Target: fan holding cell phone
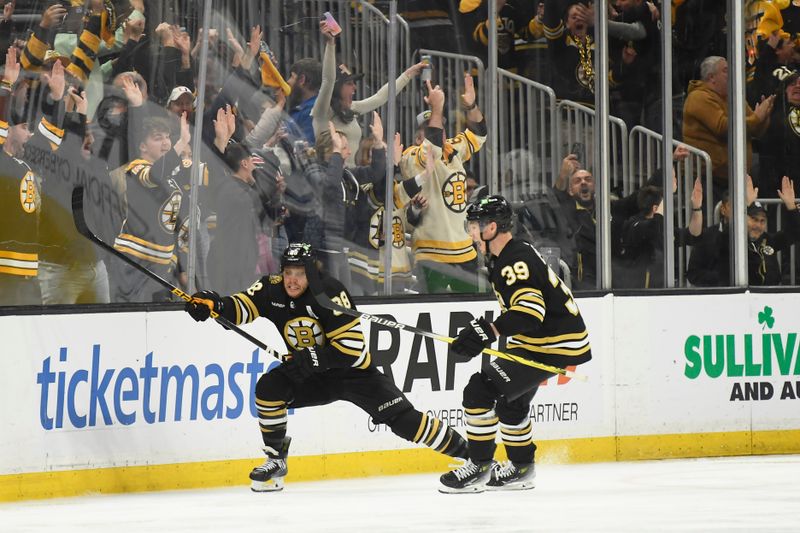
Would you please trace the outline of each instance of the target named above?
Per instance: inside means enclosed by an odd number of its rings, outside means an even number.
[[[343,63],[337,62],[335,40],[342,30],[330,12],[325,12],[320,23],[320,31],[325,43],[322,71],[322,80],[317,99],[312,110],[314,132],[316,137],[328,129],[328,121],[333,122],[336,130],[345,134],[350,154],[345,162],[348,167],[355,166],[354,154],[357,152],[362,133],[361,127],[356,117],[371,112],[388,102],[388,84],[384,85],[373,95],[361,100],[355,100],[357,82],[363,78],[363,74],[353,72]],[[425,66],[421,62],[410,67],[396,79],[396,90],[399,94],[410,82],[412,78],[420,74]]]

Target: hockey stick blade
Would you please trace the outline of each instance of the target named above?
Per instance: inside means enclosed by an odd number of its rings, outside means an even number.
[[[86,222],[83,203],[84,186],[75,186],[72,193],[72,200],[73,220],[78,232],[108,252],[127,263],[166,288],[173,294],[187,302],[192,302],[192,297],[160,276],[146,268],[102,240],[90,230]],[[265,351],[274,358],[280,359],[277,352],[227,319],[212,310],[210,316],[222,326],[235,332]]]
[[[455,339],[412,326],[383,318],[339,305],[332,301],[323,288],[316,268],[312,266],[306,269],[309,286],[316,301],[325,308],[351,316],[364,319],[389,328],[408,331],[415,334],[451,344]],[[484,348],[483,353],[531,367],[562,375],[585,382],[589,381],[587,377],[569,370],[533,361],[511,354],[490,348]]]

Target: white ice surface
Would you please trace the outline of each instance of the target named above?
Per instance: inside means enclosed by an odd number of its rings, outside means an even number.
[[[537,487],[530,491],[451,495],[438,494],[436,474],[288,484],[281,493],[254,494],[247,487],[98,496],[0,504],[0,532],[144,532],[255,531],[267,533],[300,532],[461,532],[602,531],[625,532],[660,531],[754,531],[759,532],[800,531],[800,455],[568,465],[537,465]]]

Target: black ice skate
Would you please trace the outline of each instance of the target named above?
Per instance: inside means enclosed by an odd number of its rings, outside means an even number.
[[[468,458],[462,467],[445,474],[440,477],[441,485],[438,490],[443,493],[476,493],[483,492],[487,481],[490,475],[494,461],[480,462],[474,462]]]
[[[486,489],[491,491],[510,490],[525,490],[535,488],[535,467],[534,463],[516,463],[511,461],[507,461],[502,463],[497,463],[492,470],[489,480],[486,485]]]
[[[253,469],[249,476],[251,480],[251,490],[255,492],[262,492],[279,491],[283,489],[285,476],[288,472],[286,461],[289,445],[291,441],[291,437],[285,437],[278,450],[269,446],[264,447],[267,458],[263,464]]]

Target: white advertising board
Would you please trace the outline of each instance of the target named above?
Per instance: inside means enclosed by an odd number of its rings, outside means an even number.
[[[4,341],[0,363],[0,423],[0,477],[29,473],[257,458],[261,444],[251,395],[258,376],[276,363],[240,337],[212,323],[198,324],[182,312],[164,312],[0,317],[0,332]],[[541,386],[530,410],[537,442],[597,439],[613,443],[630,437],[719,432],[800,431],[800,327],[796,318],[797,294],[738,294],[715,296],[606,297],[577,300],[590,332],[594,360],[575,369],[589,382],[552,378]],[[480,360],[456,361],[445,344],[364,322],[374,364],[390,376],[418,409],[429,412],[463,431],[462,390],[470,375],[479,369]],[[295,457],[414,448],[382,426],[376,427],[365,413],[345,403],[293,411],[288,419]],[[451,302],[363,306],[364,311],[451,336],[473,316],[498,312],[495,301]],[[245,328],[271,346],[284,347],[276,329],[264,319]]]

